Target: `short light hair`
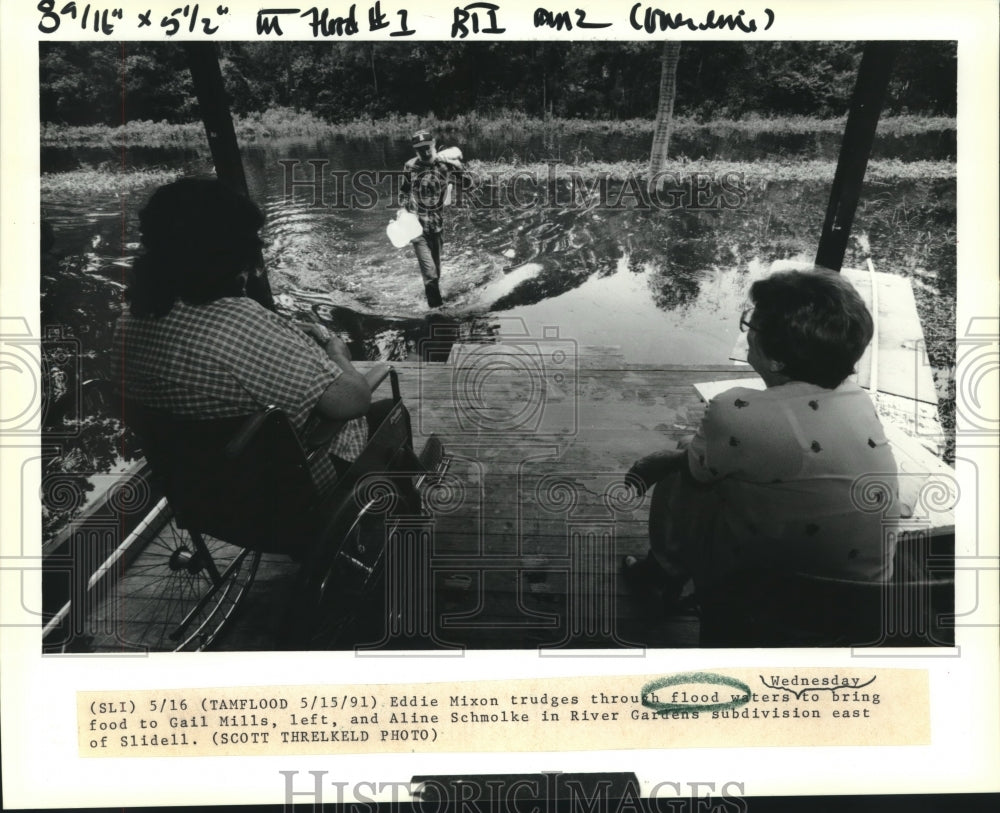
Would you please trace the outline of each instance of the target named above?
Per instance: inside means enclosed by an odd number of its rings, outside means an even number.
[[[830,389],[838,387],[852,372],[873,337],[873,322],[870,312],[854,287],[839,273],[817,267],[814,271],[788,271],[776,273],[751,285],[750,296],[754,306],[752,325],[763,352],[770,358],[784,364],[783,372],[794,380],[809,382]]]

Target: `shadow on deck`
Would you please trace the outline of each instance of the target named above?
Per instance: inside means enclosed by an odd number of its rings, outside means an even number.
[[[627,364],[612,348],[582,347],[567,354],[565,345],[535,344],[531,349],[506,344],[456,346],[450,364],[395,364],[413,420],[416,447],[432,431],[442,439],[450,462],[446,473],[426,492],[427,517],[404,531],[408,541],[394,580],[392,555],[387,562],[389,588],[377,592],[352,637],[337,647],[375,645],[381,649],[440,648],[588,648],[683,647],[697,645],[697,618],[651,618],[625,589],[617,568],[623,554],[643,554],[647,547],[647,498],[635,499],[622,481],[633,461],[655,449],[673,448],[695,430],[703,407],[692,384],[741,375],[734,365],[657,368]],[[266,649],[275,647],[276,622],[273,611],[291,590],[296,566],[281,557],[264,557],[239,621],[220,645],[220,649]]]

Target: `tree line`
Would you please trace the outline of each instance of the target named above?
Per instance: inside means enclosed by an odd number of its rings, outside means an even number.
[[[459,43],[443,42],[250,42],[219,43],[221,68],[233,111],[244,115],[279,107],[307,111],[330,122],[399,114],[434,115],[442,120],[463,114],[516,109],[534,117],[613,119],[654,118],[658,106],[661,42],[548,42]],[[676,82],[675,114],[702,119],[737,119],[749,115],[834,117],[845,114],[864,43],[842,42],[686,42],[681,46]],[[199,119],[183,48],[173,43],[42,42],[40,47],[40,118],[45,123],[120,125],[125,120],[187,122]],[[896,60],[884,112],[954,116],[956,106],[957,54],[954,42],[923,41],[903,43]]]

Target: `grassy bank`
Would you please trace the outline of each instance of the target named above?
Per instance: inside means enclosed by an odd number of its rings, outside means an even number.
[[[473,113],[442,122],[432,117],[397,116],[381,119],[364,119],[335,123],[324,121],[308,113],[285,109],[276,109],[233,119],[238,139],[245,143],[268,139],[336,136],[354,139],[377,138],[404,138],[420,127],[428,127],[442,134],[497,136],[549,133],[573,134],[652,135],[653,121],[648,119],[606,120],[561,119],[555,118],[533,119],[515,111],[502,111],[489,115]],[[82,127],[42,123],[41,144],[52,147],[116,147],[129,146],[170,147],[201,146],[206,138],[202,123],[170,124],[165,122],[133,121],[119,127],[93,126]],[[706,121],[678,116],[673,123],[676,135],[698,134],[751,138],[765,134],[841,133],[844,128],[844,118],[823,119],[795,116],[776,118],[752,117]],[[880,136],[896,137],[955,131],[954,118],[908,116],[884,117],[877,128]]]
[[[667,162],[667,182],[690,183],[707,174],[717,179],[727,174],[738,174],[743,185],[762,188],[771,183],[792,182],[832,182],[836,162],[811,160],[738,162],[701,159],[697,161]],[[532,178],[544,184],[552,172],[557,182],[592,182],[602,179],[614,182],[646,178],[647,166],[640,162],[590,162],[578,164],[561,164],[470,161],[468,169],[479,184],[527,183]],[[88,168],[48,174],[41,175],[42,196],[73,193],[122,194],[169,182],[182,174],[180,170],[163,169],[118,171],[112,168]],[[866,182],[874,185],[902,181],[953,180],[956,176],[954,163],[944,161],[925,161],[873,160],[867,165]]]
[[[182,174],[180,170],[160,169],[150,169],[119,171],[109,168],[86,168],[65,172],[41,174],[40,187],[42,195],[65,195],[77,193],[84,195],[104,195],[113,194],[124,195],[136,190],[144,190],[167,183],[177,178]]]
[[[761,185],[774,182],[800,182],[805,181],[832,182],[836,166],[836,161],[806,160],[783,160],[731,161],[700,159],[694,160],[668,161],[664,171],[670,174],[667,180],[686,182],[708,174],[716,178],[728,173],[738,174],[745,182]],[[557,180],[570,180],[571,176],[586,181],[602,178],[618,182],[647,176],[648,166],[645,162],[609,162],[589,161],[578,164],[554,164],[538,162],[492,162],[470,161],[467,167],[474,175],[484,180],[508,182],[527,177],[545,180],[553,171]],[[866,182],[872,184],[910,180],[950,180],[956,177],[956,164],[946,161],[901,161],[896,159],[870,160],[866,172]]]

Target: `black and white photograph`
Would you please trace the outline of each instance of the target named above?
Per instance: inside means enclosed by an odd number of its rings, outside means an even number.
[[[909,754],[923,767],[946,753],[959,717],[996,712],[976,705],[996,678],[997,431],[996,164],[996,20],[968,0],[948,25],[922,7],[894,29],[895,2],[855,6],[857,30],[794,4],[732,8],[709,4],[601,3],[571,9],[510,3],[169,4],[41,1],[3,18],[4,63],[2,405],[4,622],[5,682],[4,781],[11,772],[17,685],[56,698],[43,714],[59,753],[75,754],[71,774],[96,778],[84,807],[119,803],[97,778],[127,756],[122,803],[309,803],[310,771],[330,770],[326,801],[396,802],[396,780],[410,780],[403,800],[458,802],[494,774],[508,804],[525,777],[567,772],[558,800],[622,805],[631,794],[656,810],[657,788],[710,778],[713,803],[746,811],[758,795],[994,790],[982,770],[1000,739],[994,725],[953,781],[932,775],[903,788]],[[142,799],[139,787],[169,758],[200,765],[190,786]],[[787,783],[762,746],[777,748],[817,781]],[[220,758],[247,780],[230,794],[206,776]],[[64,794],[18,785],[15,797],[63,807]],[[864,760],[857,785],[836,786],[837,770]],[[809,763],[808,746],[825,747],[830,767]],[[884,772],[868,762],[877,745],[892,758]],[[15,69],[30,91],[10,93]]]
[[[952,645],[953,629],[957,43],[953,41],[396,43],[45,43],[40,44],[42,319],[46,405],[42,543],[56,565],[45,580],[46,651],[688,647]]]

